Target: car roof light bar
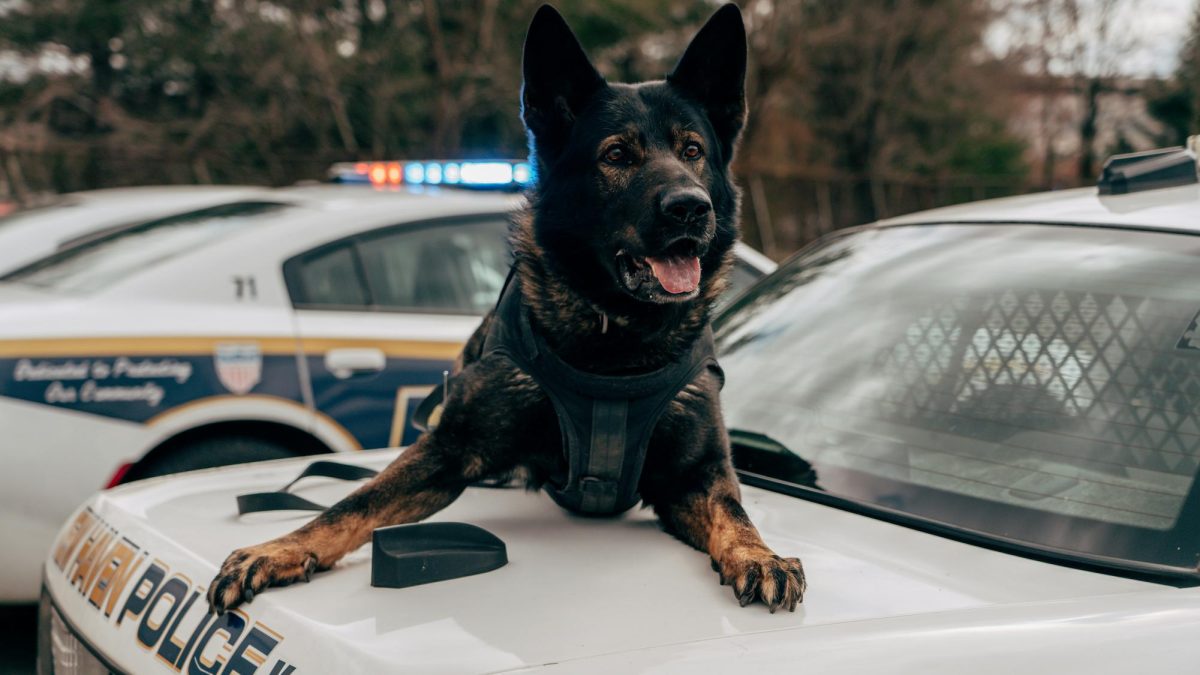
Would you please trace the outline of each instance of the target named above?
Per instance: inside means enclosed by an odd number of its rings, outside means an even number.
[[[347,162],[336,163],[329,168],[328,177],[332,183],[369,184],[377,188],[397,187],[403,185],[443,185],[477,189],[512,190],[526,188],[534,183],[535,173],[532,164],[526,160],[504,159],[488,160],[426,160]]]

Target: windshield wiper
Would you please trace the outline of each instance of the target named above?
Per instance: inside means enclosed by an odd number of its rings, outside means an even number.
[[[745,484],[772,491],[989,549],[1010,553],[1033,559],[1074,568],[1127,577],[1162,584],[1187,587],[1200,585],[1200,570],[1059,549],[1046,545],[962,526],[879,504],[855,499],[824,490],[817,482],[817,471],[810,463],[775,439],[761,433],[732,428],[729,432],[733,453],[734,465],[740,480]]]
[[[730,428],[729,433],[732,446],[734,466],[743,477],[748,475],[768,478],[810,488],[821,489],[817,483],[817,473],[812,464],[776,440],[762,433],[740,429]]]

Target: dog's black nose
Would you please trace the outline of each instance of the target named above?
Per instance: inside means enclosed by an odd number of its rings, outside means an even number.
[[[706,193],[702,189],[694,187],[673,189],[664,194],[660,202],[660,212],[670,219],[682,224],[692,223],[702,219],[712,210],[712,205]]]

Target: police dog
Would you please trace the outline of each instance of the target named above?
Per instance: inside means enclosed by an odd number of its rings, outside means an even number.
[[[543,5],[531,23],[524,48],[522,112],[536,160],[537,180],[527,210],[513,223],[514,280],[521,288],[530,321],[562,361],[589,373],[616,375],[644,373],[680,358],[705,332],[713,300],[721,293],[737,231],[738,192],[730,180],[729,164],[745,119],[746,36],[739,9],[726,4],[705,24],[667,80],[630,84],[607,83],[596,71],[558,11]],[[565,471],[563,440],[553,407],[537,384],[509,361],[480,354],[494,311],[465,346],[438,424],[372,480],[298,530],[268,542],[232,552],[211,584],[207,599],[218,614],[247,601],[266,588],[306,580],[368,541],[377,527],[419,521],[447,506],[474,482],[521,472],[533,489]],[[720,376],[705,368],[670,401],[651,434],[637,491],[644,504],[652,507],[668,532],[710,556],[713,568],[743,606],[759,600],[773,612],[781,606],[794,611],[806,588],[800,560],[774,554],[743,511],[719,403]]]

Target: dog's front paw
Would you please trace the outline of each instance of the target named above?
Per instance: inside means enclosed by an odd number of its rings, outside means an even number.
[[[713,567],[720,575],[722,585],[731,585],[734,593],[743,607],[758,599],[767,605],[771,613],[784,606],[790,611],[794,611],[797,604],[803,601],[803,596],[806,589],[806,582],[802,564],[798,558],[781,558],[767,548],[738,550],[720,560],[712,559]]]
[[[255,595],[270,586],[284,586],[301,580],[308,581],[312,573],[318,569],[318,559],[316,555],[295,544],[282,540],[278,540],[259,545],[237,550],[230,554],[208,588],[208,599],[212,612],[219,614],[251,601]]]

